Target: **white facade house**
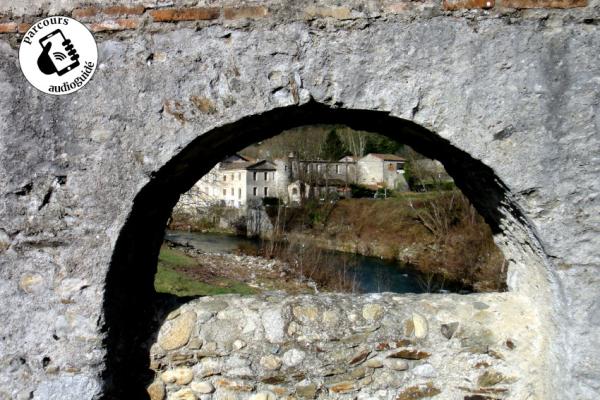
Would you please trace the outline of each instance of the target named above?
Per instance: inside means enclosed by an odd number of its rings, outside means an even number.
[[[236,208],[244,208],[258,204],[266,197],[276,197],[287,203],[299,203],[302,197],[324,198],[335,193],[341,197],[348,197],[350,193],[349,186],[354,183],[376,188],[403,189],[407,187],[403,173],[404,159],[395,155],[371,153],[357,160],[353,157],[347,156],[337,161],[313,160],[299,160],[292,156],[272,161],[262,160],[258,161],[239,155],[230,156],[219,163],[197,182],[192,189],[180,198],[178,208],[205,208],[215,205],[219,205]]]
[[[256,161],[238,155],[227,158],[218,164],[195,184],[191,191],[187,193],[198,206],[223,205],[230,207],[243,208],[247,206],[255,199],[277,196],[276,175],[276,165],[266,160]]]
[[[390,189],[405,190],[407,185],[404,175],[404,167],[405,159],[396,155],[390,154],[369,153],[357,161],[358,176],[357,183],[368,186],[385,187]]]

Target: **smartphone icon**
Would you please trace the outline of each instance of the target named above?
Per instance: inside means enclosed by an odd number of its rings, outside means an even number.
[[[59,28],[40,39],[39,43],[44,49],[50,41],[51,45],[47,56],[53,64],[58,75],[60,76],[74,69],[80,65],[79,60],[79,55],[69,39],[66,38]]]

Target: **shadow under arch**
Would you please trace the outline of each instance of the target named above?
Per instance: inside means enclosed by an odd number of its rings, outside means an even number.
[[[214,129],[199,136],[162,167],[135,197],[130,214],[118,237],[107,275],[103,306],[106,358],[104,377],[104,399],[141,399],[148,398],[145,388],[153,376],[149,366],[149,348],[168,309],[177,305],[177,300],[168,296],[157,296],[153,286],[159,252],[167,220],[181,193],[185,192],[220,160],[258,141],[264,140],[293,127],[315,124],[343,124],[355,129],[379,133],[406,144],[427,157],[440,160],[459,188],[467,196],[495,233],[499,233],[501,220],[509,213],[514,221],[528,227],[527,221],[510,198],[507,188],[489,167],[430,131],[412,122],[391,116],[387,112],[338,108],[312,102],[304,105],[285,107],[242,118],[237,121]]]

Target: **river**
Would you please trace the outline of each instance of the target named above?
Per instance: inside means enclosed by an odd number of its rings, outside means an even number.
[[[347,268],[349,274],[353,276],[360,292],[367,293],[389,292],[404,293],[422,293],[423,289],[419,282],[419,275],[395,261],[391,261],[378,258],[327,250],[327,262],[336,264],[340,268]],[[259,249],[260,241],[230,235],[181,231],[167,231],[165,239],[176,243],[189,245],[201,251],[209,253],[235,253],[240,245],[249,246]]]

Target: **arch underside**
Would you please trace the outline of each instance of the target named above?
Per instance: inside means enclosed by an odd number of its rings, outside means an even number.
[[[150,181],[136,196],[129,217],[118,238],[107,277],[104,304],[107,359],[107,367],[105,372],[106,398],[137,398],[145,396],[145,388],[154,374],[149,365],[149,346],[153,344],[166,314],[188,300],[155,294],[153,285],[158,255],[167,220],[181,193],[185,192],[221,159],[254,143],[271,137],[287,129],[303,125],[320,124],[343,124],[355,129],[379,133],[410,146],[425,156],[441,161],[458,186],[489,224],[499,244],[515,270],[531,268],[531,282],[539,281],[540,256],[539,247],[525,218],[511,199],[511,193],[490,168],[439,136],[412,122],[395,117],[386,112],[332,107],[311,101],[306,104],[281,108],[243,118],[200,135],[153,175]],[[521,306],[523,298],[514,291],[503,296],[513,296]],[[513,289],[519,285],[509,282]]]

